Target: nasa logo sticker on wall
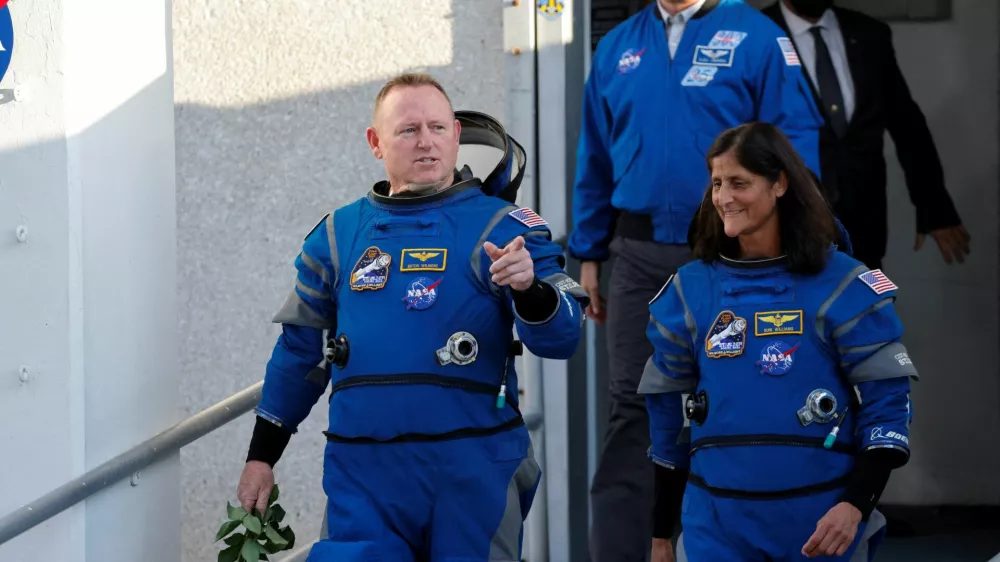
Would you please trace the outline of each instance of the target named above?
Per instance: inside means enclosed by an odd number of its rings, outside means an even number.
[[[12,19],[10,12],[10,7],[7,0],[0,0],[0,82],[1,84],[11,62],[14,46],[14,37]]]

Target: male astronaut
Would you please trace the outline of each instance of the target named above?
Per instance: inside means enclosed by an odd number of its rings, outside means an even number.
[[[545,221],[532,211],[483,193],[478,180],[455,171],[461,127],[445,91],[430,75],[405,74],[388,81],[377,96],[367,139],[373,155],[384,161],[388,180],[377,183],[365,197],[330,214],[309,233],[296,260],[296,286],[274,320],[284,327],[267,367],[256,425],[237,493],[243,508],[263,507],[274,483],[272,468],[292,435],[331,382],[323,487],[328,499],[328,534],[312,547],[308,562],[520,560],[521,530],[541,475],[519,410],[513,358],[520,351],[511,329],[536,356],[559,359],[573,355],[580,337],[585,294],[564,272],[561,248],[553,242]],[[316,369],[326,356],[326,369]]]

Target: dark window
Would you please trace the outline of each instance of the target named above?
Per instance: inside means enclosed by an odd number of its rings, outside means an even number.
[[[592,54],[600,39],[617,25],[632,16],[654,0],[591,0],[591,42]]]

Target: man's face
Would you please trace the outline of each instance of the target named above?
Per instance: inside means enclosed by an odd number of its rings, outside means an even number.
[[[434,187],[442,188],[450,184],[457,160],[460,134],[460,126],[445,96],[432,85],[395,87],[385,98],[376,115],[374,126],[368,129],[367,136],[370,147],[377,158],[384,160],[388,179],[394,193],[407,188],[416,191],[429,190]]]

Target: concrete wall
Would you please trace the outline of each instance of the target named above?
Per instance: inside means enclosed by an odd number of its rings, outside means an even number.
[[[279,9],[273,3],[212,0],[175,0],[173,12],[176,116],[180,357],[185,415],[189,415],[261,379],[279,329],[269,321],[292,286],[294,258],[306,233],[329,211],[364,194],[384,174],[367,149],[364,138],[374,96],[384,80],[398,72],[423,68],[442,80],[457,108],[477,109],[504,119],[503,3],[496,0],[410,0],[406,2],[355,0],[284,2]],[[233,501],[254,420],[249,415],[182,451],[184,561],[209,560],[217,548],[211,544],[228,500]],[[327,408],[321,399],[275,469],[290,524],[302,540],[313,540],[318,534],[324,500],[320,485],[322,450]]]
[[[909,465],[894,475],[882,501],[889,503],[930,505],[941,504],[1000,504],[1000,440],[1000,364],[998,312],[998,196],[1000,189],[998,130],[998,26],[1000,5],[979,0],[954,0],[952,20],[932,23],[898,23],[892,25],[898,60],[914,96],[925,113],[943,162],[948,188],[972,237],[972,256],[964,265],[945,265],[935,244],[929,238],[921,252],[914,253],[915,217],[892,144],[888,146],[889,175],[890,241],[885,270],[901,288],[897,305],[907,330],[905,341],[923,378],[914,388],[914,425],[911,429],[912,458]]]
[[[11,1],[16,41],[10,72],[4,80],[0,110],[0,312],[0,419],[1,481],[0,514],[7,514],[172,425],[179,419],[176,347],[175,207],[173,109],[168,3],[97,0],[83,4],[57,0]],[[133,487],[127,478],[0,548],[3,561],[144,560],[170,562],[179,559],[179,453],[143,472]],[[115,24],[117,18],[127,19],[129,26]]]

